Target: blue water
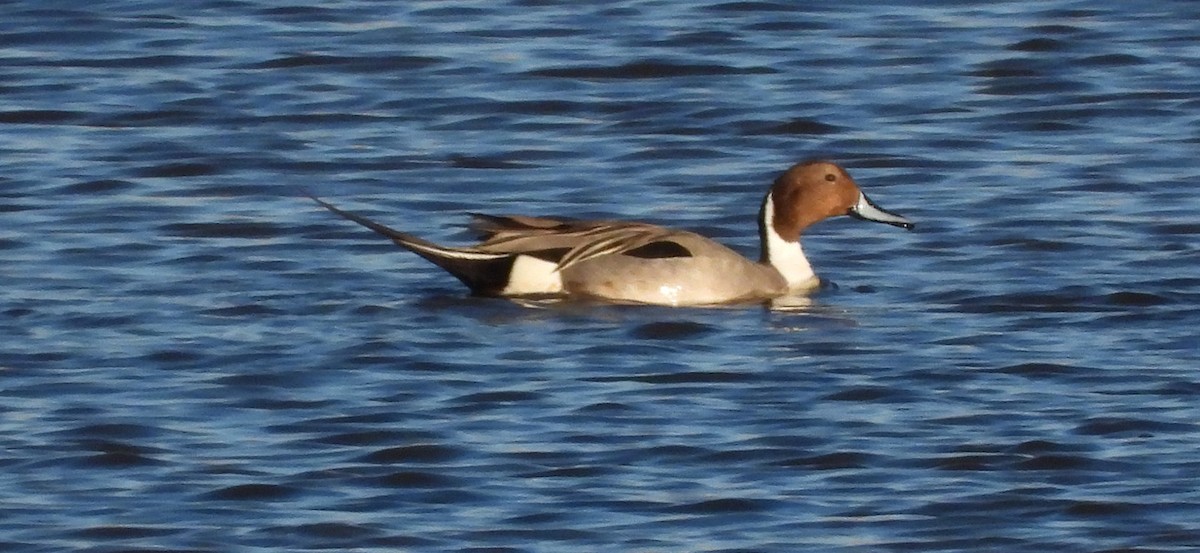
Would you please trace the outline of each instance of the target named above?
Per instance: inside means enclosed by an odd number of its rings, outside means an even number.
[[[0,28],[0,548],[6,551],[1057,551],[1191,551],[1200,548],[1200,273],[1200,62],[1200,2],[927,2],[922,8],[864,1],[809,8],[789,2],[317,2],[100,0],[91,2],[6,2]],[[540,308],[475,297],[423,261],[310,203],[304,191],[438,242],[466,243],[463,214],[470,211],[634,218],[696,229],[756,256],[755,211],[768,182],[789,164],[815,156],[842,162],[877,203],[919,223],[914,233],[846,218],[823,223],[805,235],[805,249],[829,285],[804,310],[682,309],[567,304]]]

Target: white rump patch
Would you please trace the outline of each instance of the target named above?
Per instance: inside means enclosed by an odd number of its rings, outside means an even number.
[[[501,295],[517,295],[554,294],[561,293],[563,288],[561,274],[558,270],[558,264],[526,255],[518,255],[514,260],[506,287],[501,291]]]

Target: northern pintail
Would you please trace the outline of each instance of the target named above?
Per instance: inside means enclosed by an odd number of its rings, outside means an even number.
[[[447,271],[479,295],[512,297],[555,296],[590,298],[616,302],[684,306],[760,302],[810,291],[820,284],[800,245],[802,231],[825,218],[846,215],[912,230],[910,220],[874,205],[842,167],[826,161],[808,161],[792,166],[774,181],[763,201],[759,215],[761,261],[754,262],[719,243],[695,233],[638,222],[597,221],[519,216],[474,215],[473,228],[481,233],[482,241],[474,247],[450,247],[438,245],[338,208],[318,198],[311,198],[329,211],[371,229]]]

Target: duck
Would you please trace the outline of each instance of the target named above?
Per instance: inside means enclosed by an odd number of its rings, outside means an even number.
[[[756,262],[718,242],[694,232],[635,221],[589,220],[555,217],[473,214],[472,228],[480,234],[480,243],[470,247],[443,246],[337,207],[317,197],[308,196],[326,210],[378,233],[435,265],[465,284],[474,295],[513,298],[557,298],[595,300],[614,303],[674,306],[712,306],[770,301],[789,296],[803,297],[819,287],[821,282],[801,247],[800,237],[810,226],[832,217],[847,216],[913,230],[913,221],[881,208],[868,198],[844,168],[827,160],[810,160],[794,164],[773,181],[760,205],[758,221],[761,256]]]

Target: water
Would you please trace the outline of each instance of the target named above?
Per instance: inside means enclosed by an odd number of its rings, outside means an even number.
[[[0,539],[4,551],[1065,551],[1182,551],[1200,548],[1198,305],[1197,145],[1200,140],[1200,5],[1190,1],[933,3],[918,8],[863,1],[811,9],[787,3],[329,2],[304,6],[248,1],[178,2],[6,2],[0,34]],[[305,190],[433,240],[465,243],[464,211],[638,218],[696,229],[755,255],[754,213],[769,180],[795,160],[824,156],[843,163],[877,202],[918,222],[916,233],[847,219],[822,223],[805,237],[817,271],[834,283],[800,312],[567,305],[542,310],[472,296],[435,269],[303,199]]]

